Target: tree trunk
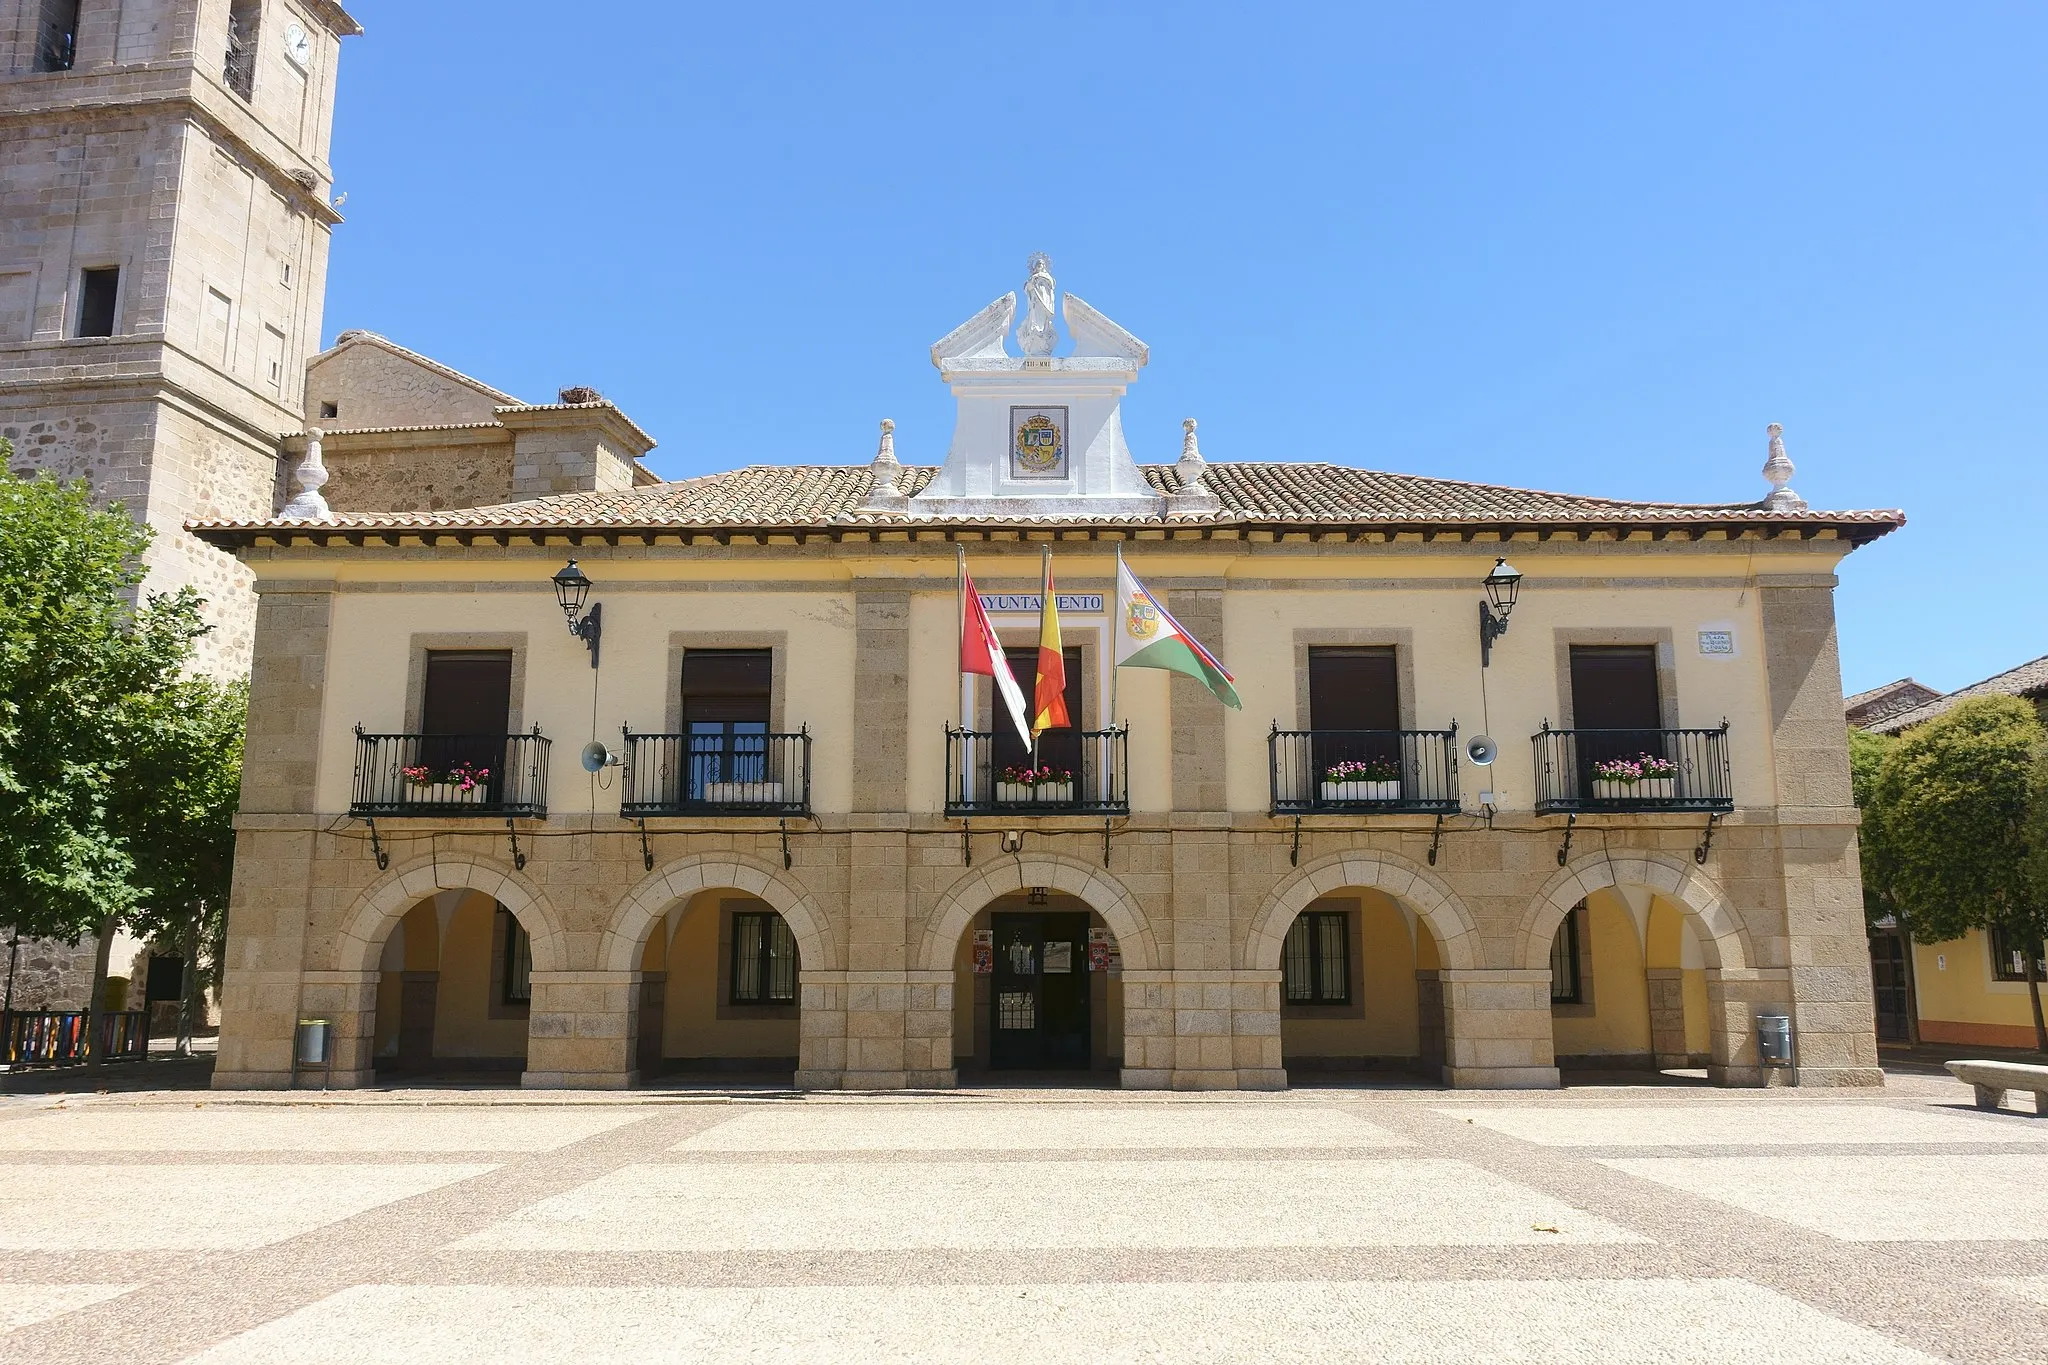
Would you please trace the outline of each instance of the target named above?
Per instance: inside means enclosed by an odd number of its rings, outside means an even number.
[[[2036,1050],[2048,1055],[2048,1024],[2044,1024],[2043,1006],[2041,996],[2040,947],[2037,943],[2028,947],[2023,953],[2036,1037]]]
[[[179,1018],[176,1052],[181,1057],[190,1056],[192,1052],[194,993],[198,981],[197,956],[199,945],[199,926],[204,913],[203,907],[195,910],[187,927],[183,970],[181,984]]]
[[[101,1042],[101,1024],[105,1011],[105,995],[112,943],[116,932],[115,920],[111,916],[104,919],[100,924],[93,981],[88,1004],[86,1027],[86,1051],[89,1064],[97,1066],[103,1062]]]

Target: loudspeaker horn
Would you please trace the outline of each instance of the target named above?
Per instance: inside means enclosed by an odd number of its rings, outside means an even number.
[[[1497,756],[1498,748],[1496,741],[1488,735],[1480,734],[1471,738],[1466,747],[1468,757],[1475,765],[1484,766],[1492,764]]]
[[[584,746],[581,752],[581,764],[586,771],[596,773],[607,767],[623,766],[624,759],[612,751],[601,741],[594,740]]]

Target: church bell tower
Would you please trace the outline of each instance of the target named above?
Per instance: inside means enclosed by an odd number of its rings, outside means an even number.
[[[247,671],[255,603],[242,567],[181,531],[188,518],[271,516],[276,504],[282,439],[302,431],[305,361],[318,350],[329,236],[340,218],[330,203],[329,144],[341,39],[362,29],[335,0],[0,0],[0,432],[13,444],[13,469],[88,479],[101,501],[119,501],[156,531],[145,592],[193,585],[207,600],[212,633],[200,643],[205,666],[224,675]]]

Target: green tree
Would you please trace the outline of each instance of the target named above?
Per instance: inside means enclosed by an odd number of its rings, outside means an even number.
[[[233,817],[237,806],[246,715],[246,685],[197,676],[180,680],[141,703],[135,737],[113,812],[141,894],[128,926],[153,940],[182,943],[190,970],[185,996],[188,1009],[195,991],[218,980],[234,854]]]
[[[188,589],[136,603],[151,533],[116,506],[96,508],[85,483],[63,484],[45,474],[23,479],[4,470],[11,449],[0,449],[0,889],[0,914],[22,934],[74,940],[96,931],[104,948],[114,925],[134,914],[145,895],[132,840],[120,827],[118,813],[137,755],[147,751],[161,696],[178,686],[197,637],[204,633],[199,598]]]
[[[1859,841],[1863,895],[1867,922],[1873,927],[1890,917],[1904,931],[1911,933],[1910,918],[1898,905],[1892,890],[1893,854],[1882,808],[1875,800],[1883,765],[1898,743],[1895,737],[1850,727],[1848,737],[1854,799],[1862,814]]]
[[[1879,831],[1881,888],[1903,912],[1903,920],[1922,943],[1955,939],[1971,929],[1999,928],[2013,942],[2037,943],[2048,928],[2048,904],[2036,875],[2041,851],[2029,845],[2029,831],[2045,816],[2033,806],[2044,730],[2032,707],[2016,697],[1982,697],[1964,701],[1938,718],[1905,733],[1881,763],[1871,794]],[[2048,1052],[2048,1025],[2044,1025],[2036,954],[2028,951],[2026,971],[2039,1049]]]

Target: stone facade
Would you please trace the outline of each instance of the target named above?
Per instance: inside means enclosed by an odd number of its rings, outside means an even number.
[[[183,533],[188,519],[263,516],[272,512],[281,437],[298,430],[304,363],[317,347],[329,235],[339,218],[329,205],[328,138],[340,37],[360,30],[332,0],[265,7],[246,96],[223,83],[229,6],[209,0],[142,0],[82,7],[73,64],[59,71],[40,56],[41,0],[0,0],[0,432],[15,445],[15,468],[89,480],[100,498],[120,502],[157,532],[145,592],[192,586],[207,598],[214,631],[200,642],[203,665],[233,675],[249,666],[254,608],[248,575],[231,558]],[[112,336],[81,336],[83,271],[118,268]],[[287,53],[284,36],[294,24],[308,35],[304,66]]]
[[[428,512],[495,505],[561,493],[622,490],[657,482],[639,461],[655,443],[614,405],[586,389],[566,389],[559,404],[531,405],[374,333],[351,329],[308,364],[304,421],[323,435],[322,457],[329,476],[322,493],[336,512]],[[285,443],[295,459],[306,451],[303,437]]]
[[[1494,725],[1522,733],[1559,711],[1558,682],[1537,630],[1587,631],[1641,567],[1655,570],[1640,592],[1674,592],[1672,554],[1770,558],[1748,595],[1761,600],[1745,634],[1744,665],[1683,660],[1672,668],[1681,720],[1730,714],[1737,808],[1712,830],[1696,815],[1535,816],[1527,750],[1510,743],[1484,780],[1504,805],[1489,816],[1472,805],[1478,770],[1468,770],[1465,812],[1440,829],[1420,815],[1273,817],[1263,724],[1225,710],[1190,680],[1133,674],[1122,683],[1121,718],[1131,727],[1133,813],[1107,821],[942,815],[942,749],[930,741],[952,708],[950,580],[913,544],[579,549],[614,633],[606,637],[598,732],[661,714],[677,652],[644,625],[688,615],[697,638],[761,640],[787,617],[789,674],[777,706],[816,734],[813,818],[650,819],[644,832],[572,765],[592,684],[581,646],[564,637],[546,577],[561,553],[542,546],[324,549],[310,543],[244,552],[260,575],[259,664],[254,678],[219,1083],[280,1086],[289,1080],[292,1021],[318,1016],[340,1029],[338,1084],[371,1078],[381,956],[394,924],[425,896],[468,886],[509,910],[533,942],[528,1083],[622,1087],[641,1079],[644,954],[662,920],[693,895],[727,887],[777,910],[794,932],[802,966],[798,1077],[802,1085],[945,1086],[967,1041],[955,1026],[958,953],[973,916],[1039,887],[1083,904],[1114,937],[1122,957],[1121,1051],[1124,1084],[1178,1089],[1285,1085],[1280,948],[1295,915],[1332,897],[1383,895],[1418,926],[1426,998],[1417,1060],[1456,1086],[1541,1086],[1557,1083],[1549,950],[1565,914],[1590,896],[1629,893],[1683,918],[1702,955],[1696,1005],[1646,970],[1645,1064],[1701,1054],[1728,1085],[1766,1080],[1754,1044],[1754,1015],[1787,1012],[1809,1086],[1878,1082],[1823,542],[1763,539],[1670,551],[1652,566],[1633,547],[1528,544],[1520,655],[1500,646],[1493,669]],[[1135,569],[1239,665],[1248,704],[1296,724],[1291,651],[1262,644],[1273,626],[1251,622],[1316,620],[1341,634],[1359,616],[1413,621],[1417,705],[1432,725],[1477,701],[1466,664],[1463,611],[1485,548],[1126,542]],[[549,819],[347,819],[354,724],[404,729],[408,641],[458,640],[482,600],[502,636],[526,641],[518,712],[558,736]],[[1738,581],[1711,576],[1658,601],[1683,634],[1694,615],[1724,612]],[[1031,546],[974,566],[989,590],[1025,587],[1016,572]],[[1474,560],[1471,573],[1445,581],[1443,553]],[[1075,592],[1104,582],[1080,567],[1062,579]],[[1200,560],[1240,563],[1239,571],[1202,573]],[[1332,578],[1331,555],[1360,561]]]

